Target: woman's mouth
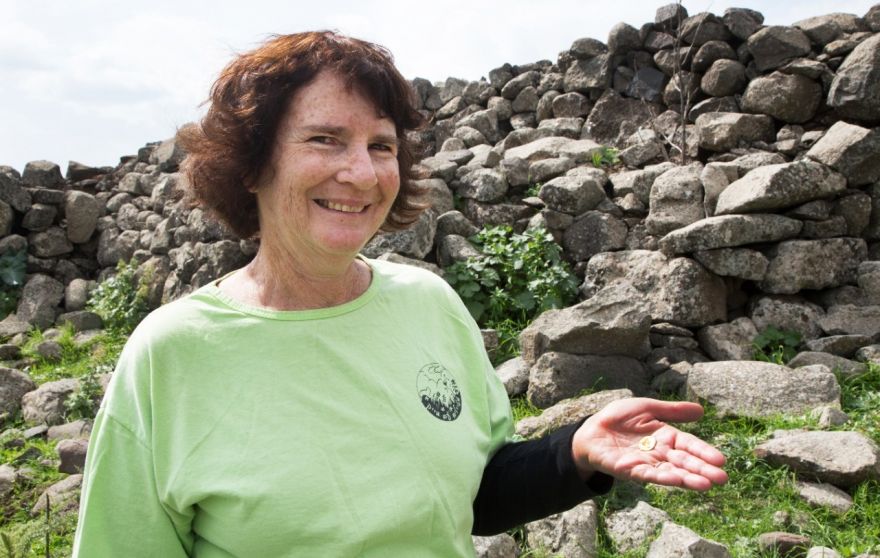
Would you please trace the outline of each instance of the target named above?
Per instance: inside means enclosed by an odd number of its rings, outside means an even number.
[[[368,205],[349,205],[322,199],[316,199],[315,202],[323,208],[346,213],[361,213]]]

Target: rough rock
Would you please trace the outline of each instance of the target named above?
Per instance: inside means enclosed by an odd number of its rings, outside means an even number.
[[[875,35],[860,43],[846,58],[837,71],[828,93],[827,104],[836,109],[841,116],[869,122],[880,122],[880,97],[876,93],[880,88],[880,35]]]
[[[792,294],[804,289],[825,289],[856,282],[859,264],[867,258],[867,248],[864,240],[853,238],[832,238],[817,240],[790,240],[781,242],[766,252],[769,264],[764,280],[759,283],[761,289],[766,292],[780,294]]]
[[[392,252],[419,259],[423,259],[433,247],[433,241],[436,230],[436,213],[432,211],[425,211],[414,225],[407,229],[400,231],[388,233],[381,233],[373,238],[363,249],[363,254],[369,257],[377,257],[386,252]]]
[[[730,554],[726,548],[718,543],[703,538],[690,529],[671,522],[664,522],[659,536],[650,546],[646,558],[730,558]]]
[[[725,97],[741,93],[748,83],[746,72],[746,67],[741,63],[735,60],[719,59],[713,63],[703,76],[700,82],[700,88],[707,94],[714,97]]]
[[[723,361],[695,364],[687,377],[687,391],[692,397],[714,404],[720,414],[753,417],[766,417],[778,413],[794,416],[800,416],[819,406],[828,405],[839,406],[840,388],[834,375],[825,367],[806,367],[795,371],[787,367],[765,362],[749,361]]]
[[[501,380],[505,387],[508,397],[512,398],[524,394],[528,388],[529,376],[529,364],[524,361],[521,357],[516,357],[508,360],[496,367],[495,372]]]
[[[606,517],[605,524],[606,530],[618,553],[624,553],[636,550],[644,544],[652,539],[663,523],[671,521],[671,517],[664,511],[653,507],[645,501],[639,501],[636,506],[615,512]]]
[[[835,335],[807,341],[805,345],[809,351],[823,352],[846,358],[851,358],[861,348],[871,344],[871,338],[863,335]]]
[[[811,50],[809,38],[804,32],[796,28],[781,26],[768,26],[756,32],[748,38],[747,42],[749,51],[753,57],[758,71],[763,72],[777,68],[792,60],[809,54]]]
[[[70,474],[81,473],[84,468],[88,444],[88,440],[80,438],[81,439],[68,439],[62,440],[57,444],[56,449],[60,459],[59,471]]]
[[[21,179],[25,185],[33,187],[46,188],[55,188],[63,184],[64,180],[58,165],[50,161],[42,160],[28,162],[25,166]]]
[[[632,397],[634,393],[628,389],[618,389],[614,390],[606,390],[570,399],[563,400],[545,409],[540,415],[521,419],[516,425],[516,434],[528,438],[538,438],[566,426],[577,423],[602,409],[611,402]]]
[[[548,352],[543,354],[531,368],[527,395],[530,402],[540,408],[547,408],[564,399],[573,397],[585,390],[629,389],[636,395],[646,395],[650,393],[650,381],[648,372],[640,362],[631,357],[611,356],[578,355],[555,352]]]
[[[650,317],[638,299],[638,293],[624,286],[615,286],[600,291],[594,296],[576,305],[563,309],[546,311],[533,321],[519,336],[523,360],[533,365],[544,352],[553,351],[576,354],[645,356],[650,349],[648,339]]]
[[[791,368],[796,369],[805,366],[822,365],[833,371],[838,372],[845,376],[851,376],[863,374],[868,370],[867,365],[860,363],[841,357],[822,352],[808,351],[798,353],[791,361],[786,364]]]
[[[715,211],[717,215],[740,213],[752,213],[777,210],[796,206],[813,200],[827,198],[843,191],[846,186],[846,179],[838,173],[832,171],[823,165],[810,161],[803,160],[795,162],[764,166],[757,168],[731,184],[719,196]]]
[[[92,426],[91,421],[84,420],[80,419],[72,422],[48,427],[47,438],[51,440],[78,439],[76,438],[88,439],[90,435]]]
[[[554,178],[542,186],[538,195],[546,204],[548,208],[573,215],[579,215],[586,211],[593,209],[605,198],[604,186],[607,182],[607,178],[602,170],[594,169],[589,169],[577,173]]]
[[[36,389],[25,394],[21,401],[23,419],[31,423],[44,423],[48,425],[61,424],[65,413],[64,402],[75,390],[78,385],[78,381],[71,378],[67,378],[44,383]]]
[[[494,202],[501,201],[507,192],[509,186],[504,176],[499,172],[493,169],[476,169],[465,175],[461,180],[461,187],[457,188],[457,193],[463,197],[475,199],[482,202]]]
[[[775,72],[767,76],[758,77],[750,81],[743,95],[740,104],[744,111],[764,114],[786,123],[804,123],[809,121],[814,117],[822,99],[822,86],[815,81],[803,75],[787,74],[780,72]]]
[[[16,470],[11,466],[5,463],[0,465],[0,502],[4,502],[6,498],[14,489],[16,478]]]
[[[812,547],[808,550],[805,558],[843,558],[838,552],[833,549],[827,547],[821,546]]]
[[[10,368],[0,367],[0,415],[7,413],[11,416],[14,416],[20,408],[22,396],[36,389],[36,386],[29,376],[23,372]]]
[[[754,451],[756,456],[765,460],[773,466],[787,466],[803,479],[814,479],[840,487],[851,487],[869,479],[880,479],[880,447],[861,433],[848,431],[792,431],[766,441],[756,447]]]
[[[762,553],[770,554],[784,558],[802,558],[805,554],[811,543],[811,539],[805,536],[784,532],[775,531],[775,532],[762,533],[757,540],[758,546]]]
[[[55,309],[62,300],[64,293],[64,286],[54,278],[41,274],[34,274],[28,280],[22,290],[16,313],[18,319],[43,329],[47,328],[55,323]]]
[[[606,213],[598,211],[588,211],[575,220],[565,231],[562,244],[566,253],[575,261],[587,261],[597,253],[625,249],[628,230],[624,221]]]
[[[706,218],[671,232],[661,239],[660,245],[664,252],[675,254],[683,254],[697,251],[779,241],[796,236],[802,230],[803,222],[779,215],[767,214],[752,214],[750,215],[725,215]]]
[[[603,145],[619,145],[618,137],[621,133],[622,125],[626,123],[635,129],[646,126],[660,111],[655,106],[636,99],[628,99],[621,96],[609,89],[599,99],[591,111],[584,126],[587,136]]]
[[[815,483],[796,481],[796,488],[799,495],[810,504],[817,507],[824,507],[829,508],[841,514],[845,513],[853,506],[853,499],[849,494],[830,484],[824,483]]]
[[[819,323],[824,316],[822,308],[814,303],[808,302],[801,297],[784,295],[764,295],[756,298],[752,301],[749,315],[759,332],[765,330],[769,327],[774,327],[782,331],[793,331],[801,335],[802,340],[807,341],[820,337],[822,333]]]
[[[598,531],[598,509],[596,503],[590,500],[562,513],[553,515],[525,525],[529,547],[543,549],[550,553],[571,558],[594,558],[596,554]]]
[[[635,289],[634,298],[644,304],[653,321],[663,321],[686,327],[699,327],[726,320],[726,289],[722,280],[708,272],[695,261],[687,258],[668,258],[661,253],[643,250],[598,253],[588,262],[583,289],[588,295],[614,283],[623,282]]]
[[[824,164],[841,173],[847,180],[850,187],[869,184],[880,179],[880,132],[840,121],[835,123],[807,153],[807,157]]]
[[[485,537],[474,536],[473,541],[477,558],[516,558],[519,554],[519,548],[514,538],[505,533],[493,536]]]
[[[760,281],[765,277],[769,264],[768,259],[761,253],[757,251],[743,248],[722,248],[718,249],[694,252],[694,258],[716,275],[732,277],[755,281]]]
[[[824,332],[829,335],[864,335],[876,339],[880,339],[880,305],[859,306],[855,305],[836,305],[830,307],[825,316],[819,320],[819,325]]]
[[[100,213],[99,205],[95,197],[87,193],[75,190],[71,190],[65,193],[65,214],[67,221],[67,239],[73,243],[83,243],[87,241],[95,230]]]
[[[650,191],[649,204],[649,214],[645,222],[649,234],[660,236],[705,218],[703,203],[703,190],[700,178],[702,167],[698,162],[685,167],[675,167],[667,171],[655,179]]]
[[[722,361],[751,360],[753,349],[753,342],[759,333],[752,320],[746,317],[740,317],[728,323],[704,327],[697,332],[697,338],[700,344],[700,348],[710,356],[713,360]]]
[[[55,514],[59,514],[76,510],[78,503],[78,498],[79,490],[82,484],[82,474],[73,474],[63,479],[48,487],[37,499],[30,512],[32,516],[39,516],[45,513],[47,500],[48,500],[50,508]]]

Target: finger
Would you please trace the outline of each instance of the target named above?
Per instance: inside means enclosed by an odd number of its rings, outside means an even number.
[[[690,402],[677,402],[663,401],[645,398],[640,398],[639,401],[643,411],[652,414],[657,419],[666,422],[692,422],[700,419],[703,415],[703,409],[699,404]]]
[[[718,467],[706,462],[702,459],[684,451],[672,449],[667,452],[666,458],[668,462],[691,475],[695,475],[706,479],[713,484],[722,484],[726,483],[728,478],[726,473]]]
[[[714,484],[712,480],[701,475],[690,472],[680,468],[669,462],[657,464],[653,467],[649,465],[642,465],[637,468],[639,480],[659,485],[681,487],[699,491],[705,491],[711,488]],[[632,473],[636,473],[635,469]]]
[[[699,458],[709,464],[719,467],[723,466],[726,461],[725,457],[718,449],[697,437],[691,434],[677,431],[673,444],[674,449],[686,452]]]

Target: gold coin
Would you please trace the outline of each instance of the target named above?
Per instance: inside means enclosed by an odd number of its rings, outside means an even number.
[[[655,447],[657,442],[655,437],[649,435],[642,438],[639,442],[639,449],[643,451],[651,451]]]

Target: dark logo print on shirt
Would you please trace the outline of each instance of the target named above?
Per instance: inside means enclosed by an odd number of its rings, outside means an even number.
[[[460,414],[462,407],[462,400],[461,393],[452,375],[439,363],[431,363],[422,367],[418,374],[417,381],[417,388],[422,404],[436,418],[446,421],[454,421]]]

